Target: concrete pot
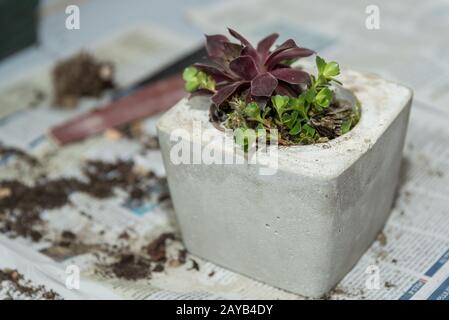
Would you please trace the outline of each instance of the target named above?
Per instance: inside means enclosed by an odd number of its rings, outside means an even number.
[[[202,128],[214,128],[208,120],[208,103],[203,100],[182,100],[162,117],[158,124],[158,132],[169,185],[177,217],[185,245],[190,252],[217,264],[279,288],[310,297],[320,297],[332,289],[351,269],[372,243],[383,227],[389,215],[398,180],[404,142],[412,97],[411,89],[380,79],[375,76],[346,71],[342,73],[341,79],[345,87],[353,91],[362,105],[362,117],[356,127],[348,133],[327,143],[305,146],[283,147],[278,150],[278,171],[272,175],[261,175],[256,165],[243,165],[175,164],[170,157],[170,152],[180,143],[169,138],[173,130],[181,128],[191,133],[195,122],[201,121]],[[186,134],[183,138],[190,143],[203,144],[199,136]]]

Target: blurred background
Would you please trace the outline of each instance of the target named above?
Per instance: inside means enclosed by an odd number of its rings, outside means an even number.
[[[447,262],[449,255],[449,128],[449,0],[314,0],[206,0],[0,0],[0,277],[3,268],[16,269],[38,284],[43,284],[65,298],[231,298],[298,299],[295,295],[267,286],[189,255],[183,248],[172,220],[172,209],[154,126],[161,113],[185,95],[180,74],[184,67],[204,57],[204,34],[227,33],[227,27],[232,27],[254,42],[275,31],[281,34],[279,42],[291,37],[301,46],[313,49],[326,59],[338,61],[343,68],[373,73],[413,88],[414,100],[405,150],[402,179],[392,215],[381,237],[329,297],[350,299],[411,297],[407,293],[436,261]],[[73,264],[80,266],[85,286],[77,291],[66,290],[64,268]],[[365,291],[366,268],[373,265],[381,268],[383,285],[380,290]],[[162,243],[162,259],[155,262],[148,258]],[[5,292],[0,287],[0,296],[24,296],[19,291]],[[446,265],[441,279],[449,278],[449,269]],[[38,291],[30,298],[42,298],[44,293]]]

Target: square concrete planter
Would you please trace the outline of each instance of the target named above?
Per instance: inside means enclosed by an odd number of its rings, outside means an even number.
[[[170,136],[173,130],[181,128],[191,133],[194,121],[202,121],[202,128],[213,128],[208,119],[208,104],[201,100],[182,100],[162,117],[158,124],[159,137],[175,211],[186,247],[192,253],[217,264],[266,283],[295,293],[311,297],[319,297],[331,290],[351,269],[372,243],[383,227],[389,215],[398,179],[412,96],[411,90],[371,75],[366,75],[351,71],[344,71],[341,77],[345,87],[353,91],[362,105],[361,121],[348,133],[327,143],[305,146],[283,147],[278,150],[278,169],[275,175],[261,176],[256,165],[237,165],[175,164],[170,158],[170,150],[180,141],[171,141]],[[198,136],[186,134],[185,139],[190,143],[201,143]]]

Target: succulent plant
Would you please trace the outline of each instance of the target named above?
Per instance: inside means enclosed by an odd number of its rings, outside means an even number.
[[[279,35],[274,33],[261,40],[255,47],[241,35],[234,30],[229,29],[230,34],[241,42],[240,44],[232,43],[225,35],[214,35],[206,36],[206,46],[209,58],[211,62],[207,64],[201,63],[194,64],[195,68],[211,76],[216,81],[216,89],[211,99],[216,106],[220,105],[233,95],[238,94],[243,95],[247,102],[253,101],[266,102],[273,93],[281,95],[296,96],[301,92],[301,84],[307,84],[310,79],[309,74],[301,70],[291,68],[288,62],[298,58],[310,56],[315,52],[311,50],[298,47],[292,38],[286,41],[274,50],[270,51]]]
[[[278,129],[278,143],[285,145],[323,142],[341,135],[352,129],[360,118],[360,107],[341,105],[335,100],[332,83],[342,84],[335,78],[340,74],[339,66],[335,61],[327,62],[317,55],[316,59],[317,75],[312,75],[302,70],[291,67],[291,63],[300,58],[315,54],[312,50],[300,47],[290,38],[272,51],[270,51],[279,35],[274,33],[264,38],[254,47],[241,35],[230,28],[229,33],[241,43],[233,43],[225,35],[214,35],[206,36],[206,47],[210,63],[197,63],[185,70],[183,75],[186,82],[186,90],[194,94],[205,94],[211,96],[210,118],[212,122],[218,122],[230,129],[242,129],[245,134],[251,129]]]

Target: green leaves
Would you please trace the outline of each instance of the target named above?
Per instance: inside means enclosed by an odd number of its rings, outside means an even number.
[[[272,102],[276,109],[277,108],[281,108],[286,107],[290,99],[288,96],[285,96],[277,95],[272,97]]]
[[[265,133],[271,129],[277,129],[280,144],[309,144],[327,141],[351,130],[360,119],[360,107],[347,114],[341,121],[341,125],[335,127],[334,132],[326,132],[319,124],[318,119],[332,119],[332,113],[328,113],[339,106],[334,100],[334,92],[331,85],[333,81],[339,83],[336,78],[340,73],[339,65],[335,61],[327,62],[317,55],[316,62],[318,73],[310,76],[310,82],[298,96],[274,95],[268,101],[264,100],[259,104],[255,102],[246,103],[247,99],[245,95],[234,94],[227,107],[231,109],[225,124],[230,129],[240,129],[235,136],[236,140],[247,151],[253,137],[250,132],[256,130],[256,138],[261,131]],[[184,79],[194,87],[200,88],[204,80],[198,71],[187,68],[184,73]]]
[[[303,126],[303,128],[305,135],[309,136],[310,137],[314,137],[316,132],[316,131],[313,127],[308,124],[307,124]]]
[[[340,69],[338,63],[334,61],[332,61],[328,63],[322,58],[318,56],[316,58],[316,63],[318,71],[318,77],[322,75],[323,76],[327,79],[331,79],[331,78],[339,75],[340,73]]]
[[[207,89],[211,91],[215,91],[215,81],[209,76],[205,73],[199,70],[194,67],[187,67],[183,73],[183,78],[185,81],[185,87],[186,91],[191,92],[196,91],[200,89]]]
[[[317,95],[315,97],[315,103],[322,108],[326,108],[329,107],[329,106],[332,101],[333,97],[333,93],[328,87],[324,87],[326,88],[321,89]]]
[[[196,79],[196,75],[197,75],[199,71],[194,67],[188,67],[184,69],[183,74],[183,79],[188,82]]]
[[[339,76],[340,72],[339,65],[334,61],[327,63],[322,57],[316,56],[316,63],[318,74],[316,78],[313,75],[311,78],[311,84],[309,87],[302,95],[307,103],[308,103],[310,108],[316,112],[320,112],[324,109],[328,108],[331,104],[333,100],[333,93],[330,88],[329,89],[331,81],[340,82],[333,77]]]
[[[344,121],[341,126],[341,133],[344,134],[350,131],[352,123],[352,119],[348,119]]]
[[[258,122],[263,124],[264,122],[263,118],[261,116],[261,111],[259,107],[256,102],[252,102],[248,104],[244,110],[244,113],[251,119],[249,120],[254,120]]]
[[[326,63],[324,59],[319,56],[316,56],[316,63],[318,71],[319,74],[323,74],[326,67]]]
[[[271,103],[272,101],[273,106],[277,112],[279,119],[282,119],[283,114],[289,102],[290,98],[287,96],[276,95],[271,98]]]
[[[298,135],[300,133],[302,128],[301,123],[300,121],[296,121],[295,125],[293,126],[289,132],[290,135]]]
[[[331,62],[326,64],[322,73],[326,78],[329,78],[334,77],[339,75],[340,73],[339,65],[334,61]]]
[[[317,86],[328,86],[331,81],[337,82],[337,83],[341,84],[341,82],[334,78],[340,74],[340,68],[337,62],[333,61],[332,61],[328,63],[322,58],[318,56],[316,58],[316,62],[318,73],[318,77]]]
[[[257,131],[256,137],[276,129],[276,139],[281,145],[306,144],[325,142],[349,131],[357,124],[360,118],[360,107],[350,108],[334,98],[334,91],[340,89],[333,86],[334,82],[341,84],[337,79],[340,74],[339,64],[334,61],[328,62],[320,56],[316,56],[317,73],[313,75],[292,65],[298,58],[312,55],[314,51],[297,47],[293,40],[287,40],[276,49],[272,49],[278,36],[274,33],[262,40],[256,47],[252,47],[246,39],[237,32],[230,30],[231,35],[240,41],[240,44],[230,42],[228,38],[222,35],[207,36],[207,52],[212,63],[197,63],[185,69],[183,75],[186,91],[209,95],[216,111],[221,116],[211,117],[211,122],[220,121],[226,128],[239,130],[235,137],[246,150],[251,143],[251,131]]]
[[[235,130],[234,131],[234,140],[238,146],[239,145],[246,152],[248,151],[248,147],[252,138],[251,133],[255,132],[254,131],[247,128],[239,128]]]
[[[200,83],[197,77],[198,72],[199,72],[196,68],[192,67],[188,67],[184,70],[183,74],[183,78],[185,82],[186,80],[185,87],[186,91],[191,92],[192,92],[196,91],[199,87]]]
[[[297,121],[299,114],[297,111],[295,111],[291,113],[287,113],[283,115],[282,122],[287,128],[292,129]]]

